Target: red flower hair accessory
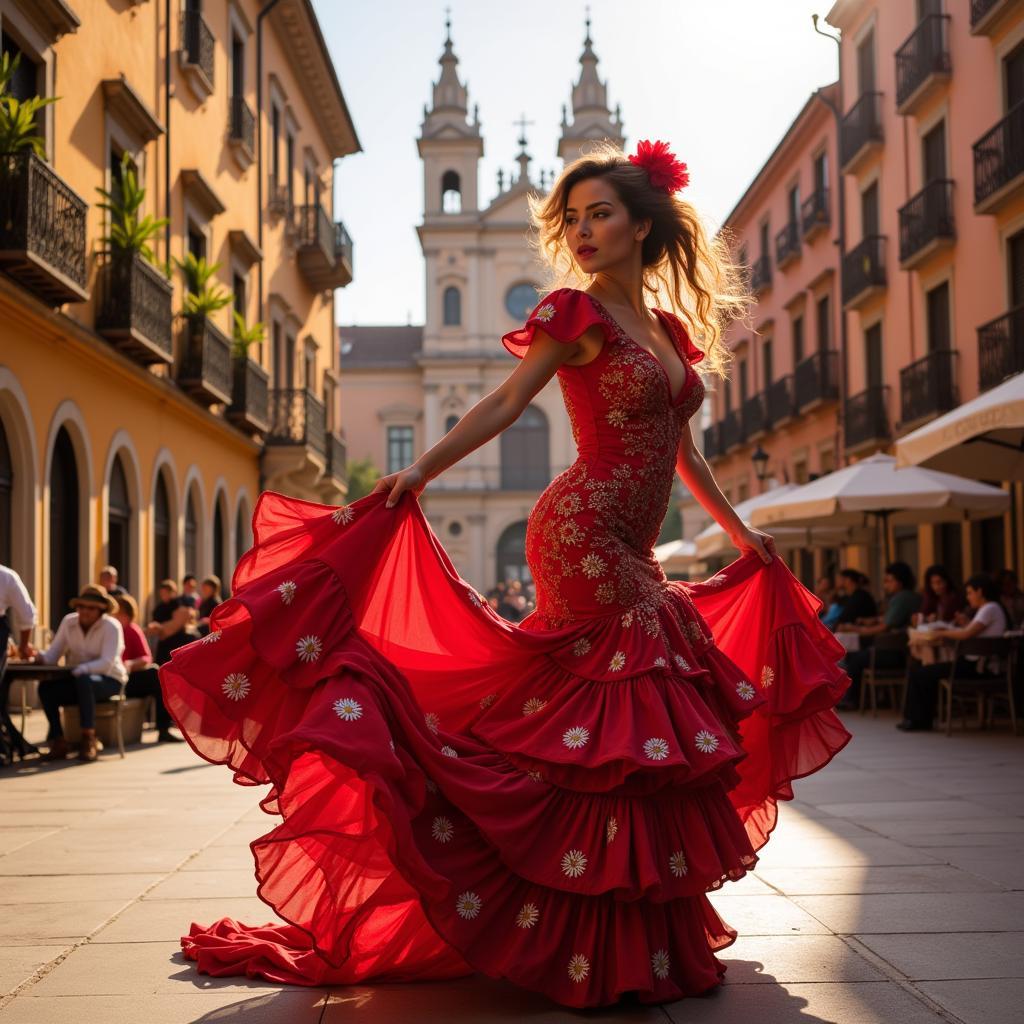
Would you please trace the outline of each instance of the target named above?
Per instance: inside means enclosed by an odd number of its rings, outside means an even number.
[[[688,185],[689,179],[686,163],[680,161],[669,151],[667,142],[659,141],[642,140],[638,144],[636,153],[629,155],[628,160],[635,165],[643,167],[648,173],[651,185],[670,194]]]

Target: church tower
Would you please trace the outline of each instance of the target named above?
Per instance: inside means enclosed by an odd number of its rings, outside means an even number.
[[[607,85],[600,80],[597,69],[598,59],[594,52],[590,32],[591,23],[588,10],[583,53],[580,58],[581,72],[572,92],[572,124],[568,122],[565,104],[562,110],[562,131],[558,147],[558,154],[567,164],[584,154],[591,143],[607,140],[621,147],[624,143],[620,113],[618,105],[613,116],[607,104]]]

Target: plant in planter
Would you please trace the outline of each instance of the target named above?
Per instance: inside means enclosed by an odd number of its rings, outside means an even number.
[[[12,59],[10,53],[3,53],[0,59],[0,154],[13,154],[30,148],[43,160],[46,155],[44,138],[36,133],[36,116],[43,107],[56,102],[61,97],[45,97],[33,96],[21,101],[9,93],[10,82],[20,63],[21,54],[16,54]]]
[[[220,267],[219,263],[209,264],[204,257],[198,257],[188,252],[184,260],[173,258],[174,263],[184,274],[186,281],[185,303],[179,313],[188,324],[188,338],[187,361],[194,366],[202,366],[202,347],[206,322],[213,313],[233,302],[234,295],[217,284],[210,285],[211,279]]]
[[[247,358],[249,349],[254,344],[260,344],[265,340],[266,328],[264,323],[258,322],[250,326],[246,323],[245,319],[236,309],[233,313],[232,354],[236,360],[243,361]]]
[[[120,166],[121,176],[121,188],[110,191],[97,188],[104,200],[96,205],[110,214],[110,233],[101,237],[101,241],[107,246],[113,261],[129,261],[133,256],[138,255],[163,271],[166,277],[170,276],[169,265],[159,262],[152,248],[149,244],[169,222],[166,218],[155,218],[151,215],[140,216],[140,210],[145,199],[146,190],[138,185],[137,177],[130,155],[126,152],[122,157]]]

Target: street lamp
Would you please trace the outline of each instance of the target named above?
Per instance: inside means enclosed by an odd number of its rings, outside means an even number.
[[[765,481],[767,474],[767,465],[769,461],[769,455],[759,443],[751,456],[757,478],[761,484]]]

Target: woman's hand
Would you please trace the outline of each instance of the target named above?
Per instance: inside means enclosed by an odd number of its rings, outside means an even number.
[[[421,493],[427,482],[424,473],[414,464],[404,469],[380,478],[371,492],[388,491],[390,492],[384,505],[389,508],[395,505],[403,491],[410,490],[417,496]]]
[[[738,532],[729,535],[731,541],[742,555],[752,552],[756,553],[766,564],[770,563],[774,555],[776,554],[773,537],[753,527],[744,524]]]

